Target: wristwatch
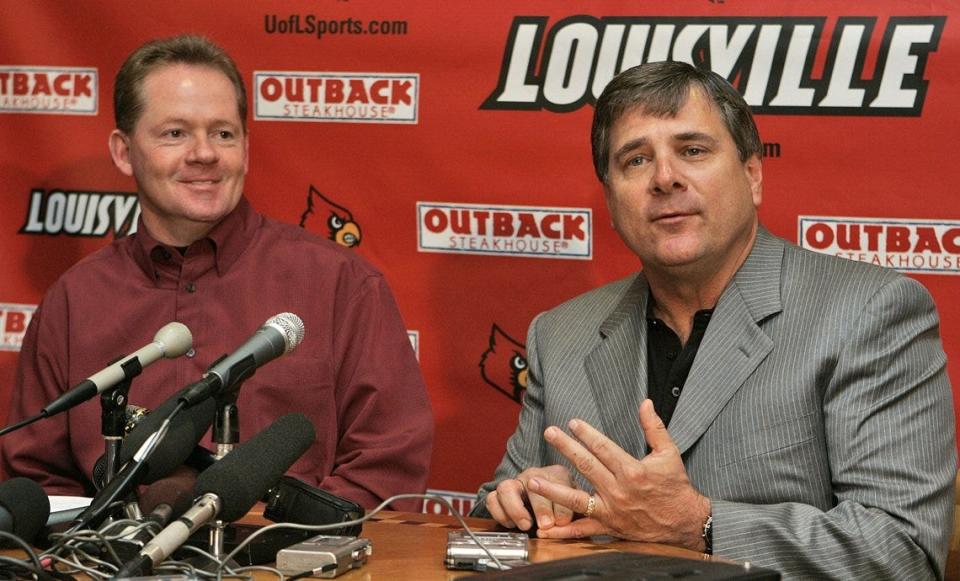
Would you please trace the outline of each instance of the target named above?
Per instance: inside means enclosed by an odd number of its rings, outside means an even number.
[[[704,553],[710,555],[713,553],[713,548],[712,527],[713,521],[712,514],[707,516],[703,524],[702,533],[701,535],[704,542]]]

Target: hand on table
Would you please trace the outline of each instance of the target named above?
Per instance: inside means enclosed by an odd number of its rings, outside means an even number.
[[[576,538],[604,534],[631,540],[662,543],[704,551],[702,535],[704,521],[711,512],[710,501],[690,485],[679,451],[649,399],[640,406],[639,420],[651,452],[638,461],[596,429],[581,420],[571,420],[568,425],[575,439],[553,425],[544,432],[545,439],[570,461],[575,467],[594,487],[593,506],[591,511],[591,495],[564,483],[536,475],[530,475],[525,487],[530,495],[571,509],[584,517],[541,530],[539,536],[546,538]]]
[[[573,511],[562,503],[557,503],[529,490],[528,482],[534,478],[539,481],[552,483],[561,487],[573,489],[574,485],[568,469],[558,465],[539,468],[531,468],[522,472],[512,479],[504,480],[498,483],[497,488],[486,496],[486,506],[491,516],[501,525],[508,528],[517,528],[524,531],[530,530],[535,517],[539,532],[555,526],[569,525],[572,519]]]

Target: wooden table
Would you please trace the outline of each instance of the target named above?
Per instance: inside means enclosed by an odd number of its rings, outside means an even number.
[[[463,529],[453,516],[384,511],[364,523],[360,537],[371,540],[372,555],[364,565],[336,578],[346,581],[421,580],[449,580],[474,575],[471,571],[447,570],[444,563],[448,531]],[[529,561],[542,562],[590,554],[602,551],[634,552],[682,557],[699,560],[712,560],[712,557],[692,551],[664,545],[598,539],[566,540],[530,539]],[[496,531],[496,522],[487,519],[465,518],[466,523],[475,531]],[[272,523],[264,519],[258,511],[259,506],[240,523],[263,525]],[[258,581],[276,580],[276,575],[255,570],[253,577]],[[23,559],[22,551],[14,549],[3,549],[0,554]],[[89,579],[83,575],[78,575],[79,579]]]
[[[448,580],[470,575],[469,571],[448,570],[443,566],[448,532],[463,528],[453,516],[383,511],[363,525],[361,537],[369,539],[372,545],[372,555],[366,564],[339,577],[345,581],[360,580],[376,581],[387,580]],[[547,561],[583,555],[599,551],[618,551],[639,552],[707,560],[711,557],[692,551],[664,545],[619,541],[530,539],[530,560],[534,562]],[[474,531],[495,531],[495,521],[467,517],[466,521]],[[267,523],[251,515],[245,522]],[[270,579],[269,575],[256,573],[258,579]]]

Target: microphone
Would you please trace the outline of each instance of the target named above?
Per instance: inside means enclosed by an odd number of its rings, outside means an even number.
[[[315,439],[315,432],[309,420],[303,414],[289,414],[281,417],[267,428],[234,450],[198,476],[194,492],[198,498],[190,509],[180,518],[166,527],[140,551],[139,556],[125,564],[115,577],[119,578],[139,576],[151,570],[175,551],[200,527],[213,520],[234,521],[245,515],[254,505],[280,478],[287,469],[308,449]]]
[[[116,526],[114,522],[104,525],[99,531],[103,536],[111,535],[110,548],[124,561],[135,558],[147,542],[162,528],[189,509],[192,504],[192,491],[195,478],[174,476],[157,482],[147,488],[140,497],[140,504],[146,514],[136,520],[139,526],[129,525],[118,533],[112,530]],[[80,544],[79,549],[102,558],[107,558],[107,549],[101,542],[89,541]],[[145,527],[145,523],[150,523],[149,527]]]
[[[120,457],[123,467],[117,475],[95,495],[92,502],[73,522],[69,530],[73,532],[85,527],[91,528],[99,526],[107,516],[111,505],[129,494],[138,485],[151,483],[170,474],[188,458],[213,420],[216,412],[216,402],[210,399],[197,406],[183,411],[173,418],[162,441],[156,444],[157,430],[178,402],[178,394],[168,400],[139,424],[121,447]]]
[[[152,342],[84,380],[47,405],[41,412],[42,416],[48,417],[67,410],[103,392],[128,378],[126,366],[136,361],[141,369],[146,367],[161,358],[176,358],[186,353],[192,346],[192,334],[186,326],[178,322],[171,322],[164,326],[156,333]]]
[[[210,452],[201,446],[196,446],[192,449],[185,447],[191,439],[196,445],[213,421],[216,413],[216,402],[211,399],[201,405],[181,410],[172,422],[171,428],[162,447],[155,452],[149,463],[149,470],[145,473],[142,484],[149,484],[168,475],[179,466],[185,463],[199,470],[203,470],[216,460]],[[144,408],[133,406],[126,406],[129,414],[128,424],[133,426],[123,440],[117,460],[117,466],[123,466],[131,460],[139,449],[160,427],[163,422],[179,403],[182,391],[165,400],[154,412],[143,413]],[[93,471],[93,482],[99,489],[105,485],[106,459],[102,456],[96,461]]]
[[[213,363],[204,375],[202,379],[187,387],[181,399],[188,407],[207,398],[230,390],[255,373],[257,368],[292,350],[302,342],[304,335],[304,324],[298,316],[292,313],[281,313],[267,320],[261,328],[237,350]]]
[[[144,523],[151,522],[153,531],[145,528],[125,534],[121,533],[121,537],[111,542],[113,548],[123,561],[136,558],[138,554],[156,533],[154,532],[168,525],[174,518],[178,518],[192,506],[192,490],[193,478],[175,478],[161,480],[152,485],[141,495],[140,504],[146,514],[139,522]]]
[[[50,500],[38,483],[24,477],[17,477],[0,483],[0,531],[10,533],[18,537],[31,546],[37,535],[47,522],[50,514]]]

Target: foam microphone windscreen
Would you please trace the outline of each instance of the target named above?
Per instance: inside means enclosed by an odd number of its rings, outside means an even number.
[[[213,421],[216,413],[216,401],[211,398],[191,407],[180,411],[173,420],[165,437],[149,458],[147,473],[142,483],[149,484],[172,473],[176,468],[182,465],[191,454]],[[118,466],[122,466],[129,461],[150,435],[154,433],[178,403],[179,392],[140,421],[123,441],[118,460]]]
[[[17,477],[0,483],[0,511],[4,512],[2,529],[15,535],[29,544],[33,543],[38,533],[46,524],[50,514],[50,505],[49,498],[39,484],[27,478]]]
[[[198,476],[195,491],[197,497],[210,493],[216,494],[223,504],[218,517],[227,522],[239,519],[249,511],[313,443],[315,434],[312,424],[303,414],[289,414],[281,417],[268,427],[229,453]]]

